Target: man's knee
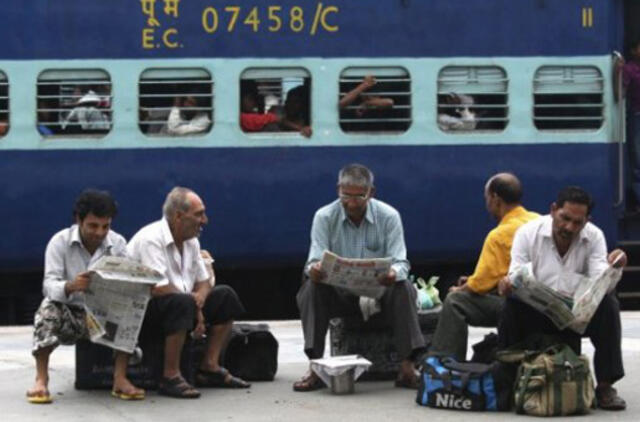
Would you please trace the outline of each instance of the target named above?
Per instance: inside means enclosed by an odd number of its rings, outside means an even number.
[[[231,287],[227,285],[218,285],[214,287],[208,295],[216,294],[221,296],[222,301],[232,300],[233,301],[238,301],[240,300],[235,290]]]
[[[415,300],[416,294],[415,289],[409,281],[405,280],[400,280],[402,281],[397,281],[390,287],[392,296],[397,300],[403,301],[413,301],[415,304]]]
[[[194,298],[189,294],[175,294],[170,297],[169,306],[173,314],[188,315],[195,315],[196,306]]]
[[[330,295],[331,286],[326,284],[312,282],[309,278],[302,285],[296,296],[296,302],[300,311],[304,307],[316,302],[324,302],[326,296]]]

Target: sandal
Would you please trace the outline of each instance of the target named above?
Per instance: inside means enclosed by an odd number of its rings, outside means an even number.
[[[198,398],[200,397],[200,392],[188,383],[181,375],[177,375],[176,377],[170,378],[163,377],[159,383],[158,394],[176,398],[183,398],[187,399]]]
[[[326,387],[325,383],[312,371],[307,372],[301,379],[293,384],[293,390],[297,392],[308,392],[318,390]]]
[[[614,410],[612,411],[625,410],[626,408],[626,404],[625,400],[620,397],[617,393],[616,389],[610,386],[602,387],[599,386],[596,390],[596,399],[598,407],[604,410]]]
[[[48,390],[42,391],[27,391],[26,395],[28,403],[37,404],[50,404],[53,400]]]
[[[409,378],[405,377],[400,377],[395,380],[395,387],[400,388],[404,388],[416,390],[419,388],[419,381],[418,377],[413,377]]]
[[[216,371],[211,371],[203,369],[199,369],[195,377],[196,385],[200,387],[223,388],[229,388],[233,389],[242,388],[249,388],[251,384],[240,378],[231,375],[227,369],[223,367]]]

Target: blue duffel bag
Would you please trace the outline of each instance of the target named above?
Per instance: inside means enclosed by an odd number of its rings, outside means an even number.
[[[512,365],[500,362],[486,364],[471,362],[458,362],[450,357],[429,356],[422,363],[420,386],[416,398],[418,404],[435,408],[475,411],[492,410],[510,410],[515,369]]]

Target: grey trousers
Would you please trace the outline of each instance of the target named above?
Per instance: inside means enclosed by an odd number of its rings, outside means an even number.
[[[439,317],[438,324],[432,340],[432,344],[428,353],[436,355],[452,356],[459,361],[464,361],[466,357],[468,336],[468,326],[497,327],[504,303],[504,299],[494,294],[486,294],[482,295],[468,291],[456,291],[448,294],[443,304],[443,308]]]
[[[329,324],[331,318],[355,315],[361,315],[357,296],[346,293],[326,284],[314,283],[307,279],[303,283],[296,297],[301,316],[305,344],[304,351],[310,359],[322,358],[324,353],[325,339]],[[425,345],[418,321],[415,301],[416,293],[412,285],[407,281],[398,281],[392,286],[386,288],[381,300],[382,316],[391,328],[393,332],[394,343],[399,354],[403,359],[414,358],[416,353],[423,350]]]

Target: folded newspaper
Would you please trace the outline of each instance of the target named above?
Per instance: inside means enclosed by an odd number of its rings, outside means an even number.
[[[148,302],[150,298],[151,287],[162,280],[163,276],[158,272],[129,259],[121,257],[105,256],[88,269],[91,271],[91,282],[89,288],[85,293],[85,308],[87,316],[87,323],[91,341],[119,350],[129,353],[134,351]]]
[[[589,322],[595,313],[605,294],[613,289],[622,276],[622,269],[617,269],[610,266],[598,277],[590,278],[576,274],[572,275],[579,277],[577,290],[570,298],[535,280],[531,262],[518,268],[512,278],[513,294],[521,300],[547,316],[551,319],[558,329],[569,328],[578,333],[583,334]]]
[[[381,285],[379,281],[380,277],[388,273],[392,263],[391,258],[379,258],[363,259],[343,258],[329,251],[325,250],[321,262],[321,270],[327,275],[321,282],[345,289],[358,296],[364,296],[378,299],[384,294],[385,286]]]

